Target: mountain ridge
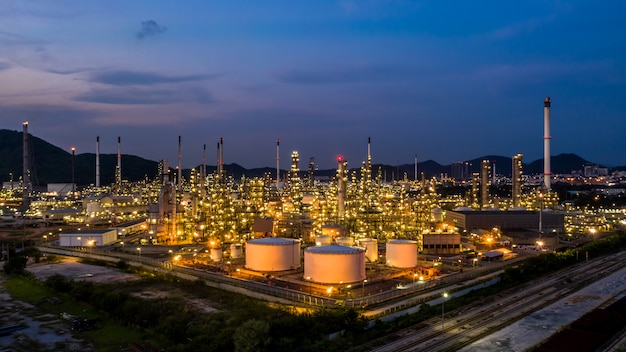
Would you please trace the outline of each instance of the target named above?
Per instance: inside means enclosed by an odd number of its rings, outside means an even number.
[[[33,184],[68,183],[72,182],[72,163],[75,183],[83,186],[95,183],[95,153],[85,153],[77,154],[72,162],[72,154],[40,138],[30,134],[31,161],[32,165],[31,178]],[[0,163],[0,180],[7,182],[13,176],[13,182],[18,182],[22,174],[23,156],[23,132],[0,129],[0,155],[4,155]],[[122,178],[131,181],[155,178],[158,173],[158,161],[153,161],[134,155],[122,154]],[[551,157],[552,172],[556,174],[568,174],[573,170],[581,170],[585,164],[595,164],[575,154],[564,153]],[[401,179],[406,175],[409,180],[414,178],[415,164],[406,164],[394,166],[383,164],[372,164],[372,175],[376,176],[380,173],[384,180]],[[469,174],[479,171],[482,160],[490,160],[491,164],[495,163],[497,173],[507,176],[511,176],[512,158],[495,155],[485,156],[464,161],[462,163],[469,163],[468,168]],[[266,167],[247,169],[236,163],[223,165],[226,173],[238,179],[242,176],[253,177],[269,174],[275,177],[276,168]],[[101,184],[106,185],[114,182],[117,154],[100,154],[100,172]],[[444,165],[430,159],[418,163],[418,173],[430,177],[445,174],[451,176],[452,164]],[[541,174],[543,170],[543,159],[538,159],[523,165],[523,174]],[[336,169],[315,170],[315,176],[332,177],[336,174]],[[215,172],[216,166],[207,164],[207,173]],[[626,166],[618,166],[609,170],[626,170]],[[191,169],[183,169],[183,175],[187,178]],[[288,170],[280,170],[282,178]],[[197,164],[196,169],[202,166]],[[349,170],[358,170],[357,167]]]

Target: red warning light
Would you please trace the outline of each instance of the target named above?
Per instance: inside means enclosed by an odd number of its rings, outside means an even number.
[[[342,162],[343,160],[343,158],[340,154],[338,157],[337,155],[337,160],[338,162]]]

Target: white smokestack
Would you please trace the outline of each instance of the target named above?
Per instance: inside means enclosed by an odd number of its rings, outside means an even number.
[[[345,212],[346,183],[346,166],[347,162],[343,159],[342,155],[337,157],[338,165],[338,170],[337,174],[338,182],[338,193],[337,197],[338,203],[338,215],[340,219],[343,219]]]
[[[178,165],[177,184],[177,188],[180,192],[181,189],[182,183],[182,167],[181,163],[182,161],[181,142],[181,136],[179,136],[178,141]]]
[[[23,198],[23,204],[27,204],[30,194],[31,189],[30,170],[31,167],[30,162],[31,158],[30,157],[29,138],[28,127],[28,120],[23,123],[23,174],[22,176],[24,189]]]
[[[550,130],[550,111],[551,99],[547,96],[544,101],[544,184],[546,191],[551,191],[551,174],[550,159],[551,155],[550,146],[551,139]]]
[[[203,164],[201,170],[201,184],[200,182],[201,188],[201,195],[202,199],[205,197],[206,187],[205,188],[206,176],[206,144],[204,144],[203,147]]]
[[[96,141],[96,157],[95,164],[96,162],[95,169],[96,167],[95,174],[95,185],[98,189],[100,186],[100,145],[99,136],[97,136]]]
[[[276,187],[278,188],[280,180],[280,150],[279,152],[280,146],[280,139],[277,139],[276,142]]]
[[[417,155],[415,155],[414,160],[414,180],[417,181],[418,179],[418,160]]]

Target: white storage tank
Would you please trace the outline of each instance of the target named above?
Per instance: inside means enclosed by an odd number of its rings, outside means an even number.
[[[437,207],[432,209],[431,208],[432,221],[437,222],[442,222],[444,217],[444,213],[442,209]]]
[[[388,266],[399,268],[412,268],[417,266],[417,258],[418,244],[416,241],[403,239],[388,240],[386,246],[386,262]]]
[[[236,244],[234,243],[230,245],[230,257],[233,259],[241,258],[243,254],[243,249],[241,244]]]
[[[326,224],[322,226],[322,235],[327,235],[333,237],[342,237],[347,236],[347,230],[344,226],[336,224]]]
[[[351,283],[361,281],[366,278],[365,267],[365,249],[357,247],[349,247],[337,245],[327,245],[329,246],[309,247],[304,250],[304,278],[318,283],[329,284]]]
[[[320,235],[315,237],[315,245],[318,246],[324,246],[331,245],[333,240],[332,236],[324,235]]]
[[[372,263],[377,262],[379,258],[377,257],[379,256],[378,251],[378,243],[376,239],[368,238],[363,238],[358,241],[360,247],[365,248],[366,251],[365,254],[367,260]]]
[[[293,239],[274,237],[253,239],[246,242],[245,268],[257,271],[279,271],[296,269],[300,267],[300,241]]]
[[[335,241],[337,245],[348,246],[353,246],[354,244],[354,238],[352,237],[337,237],[335,240]]]
[[[223,253],[221,249],[222,248],[211,248],[210,251],[210,256],[212,261],[217,262],[221,261],[223,257]]]

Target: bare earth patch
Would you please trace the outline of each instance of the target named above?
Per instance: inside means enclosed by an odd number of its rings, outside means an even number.
[[[44,280],[55,274],[59,274],[71,280],[76,280],[91,281],[101,283],[107,283],[124,282],[140,280],[140,277],[132,274],[124,273],[109,267],[100,266],[81,263],[75,258],[64,258],[61,262],[50,264],[36,264],[28,266],[27,270],[31,272],[40,280]]]
[[[131,293],[131,295],[144,299],[152,299],[167,298],[172,297],[179,296],[186,302],[198,309],[206,313],[209,313],[218,311],[217,309],[210,305],[210,302],[199,298],[189,297],[181,292],[167,291],[151,291],[145,290],[143,291]]]

